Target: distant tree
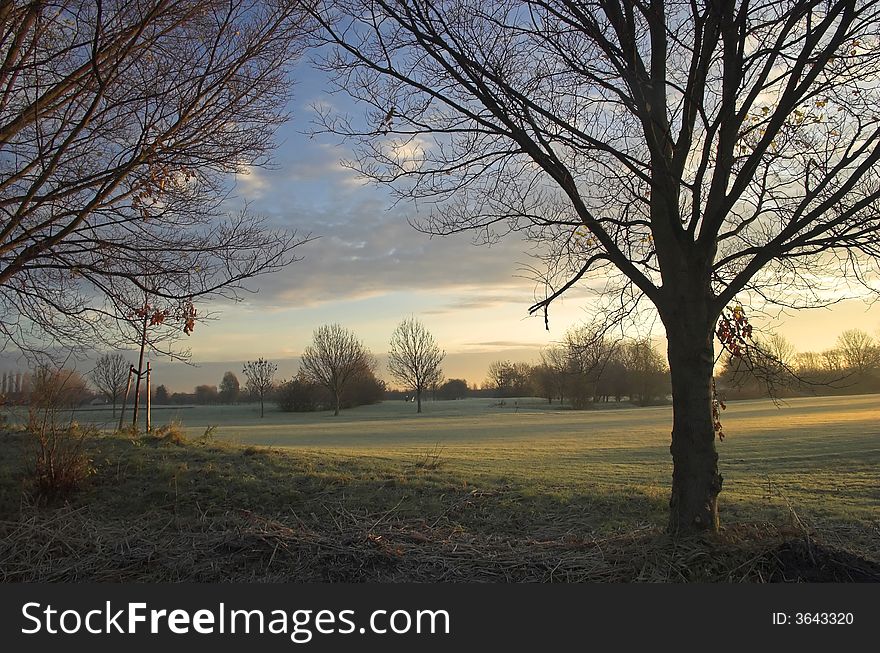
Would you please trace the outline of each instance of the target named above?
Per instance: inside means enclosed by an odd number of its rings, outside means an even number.
[[[273,385],[273,380],[277,370],[277,365],[260,357],[257,361],[249,361],[243,366],[243,373],[247,379],[246,384],[247,390],[255,397],[259,399],[261,410],[261,418],[264,417],[264,400],[266,395],[271,389]]]
[[[231,371],[227,371],[223,377],[219,389],[219,396],[221,403],[228,404],[232,404],[236,402],[240,393],[240,384],[235,374]]]
[[[862,375],[880,365],[880,345],[866,332],[856,329],[851,329],[843,332],[838,338],[837,347],[845,367]]]
[[[536,385],[542,389],[542,396],[546,396],[551,404],[552,398],[557,397],[561,403],[565,400],[568,377],[570,373],[568,352],[565,346],[553,346],[540,351],[541,364],[537,368]]]
[[[194,394],[196,403],[202,405],[209,405],[218,403],[219,397],[217,386],[204,384],[206,385],[202,385],[196,386]]]
[[[529,396],[534,394],[535,390],[532,384],[532,371],[531,366],[523,362],[516,363],[508,361],[495,361],[490,364],[487,374],[486,386],[493,389],[501,397],[512,397]]]
[[[493,389],[502,397],[508,396],[510,389],[512,369],[513,365],[511,361],[499,361],[492,361],[488,367],[486,380],[484,383],[484,387]]]
[[[631,400],[643,406],[648,405],[666,396],[670,392],[668,370],[664,356],[654,348],[651,342],[645,338],[626,342],[622,346],[621,354],[629,377],[630,393]]]
[[[532,381],[533,377],[532,366],[525,362],[518,362],[513,364],[508,377],[510,382],[510,390],[511,396],[518,397],[523,397],[535,395],[535,389]]]
[[[155,390],[153,399],[153,403],[160,405],[164,405],[170,403],[170,397],[168,389],[165,385],[159,385]]]
[[[400,322],[392,335],[390,343],[388,366],[393,378],[415,392],[417,404],[417,414],[422,412],[422,396],[424,391],[438,384],[442,377],[441,364],[445,354],[437,345],[433,337],[421,323],[414,318],[407,318]]]
[[[129,374],[129,364],[120,353],[108,353],[99,357],[90,375],[91,381],[101,395],[112,403],[112,414],[115,418],[115,411],[118,400],[125,391]]]
[[[64,409],[75,408],[90,400],[93,396],[84,377],[78,372],[74,370],[54,367],[45,364],[37,366],[30,376],[31,382],[30,387],[29,404],[43,408]]]
[[[195,395],[190,393],[183,393],[175,392],[170,396],[169,403],[176,405],[186,405],[195,403]]]
[[[334,399],[334,415],[338,416],[346,389],[353,380],[375,365],[372,357],[354,333],[337,324],[322,325],[314,331],[312,343],[305,349],[302,356],[301,371],[307,379],[324,387],[331,393]]]
[[[469,390],[467,382],[463,379],[449,379],[438,388],[438,397],[443,400],[455,400],[467,397]]]
[[[566,332],[562,345],[566,349],[569,389],[573,407],[584,408],[607,394],[611,394],[608,372],[619,353],[620,340],[609,337],[607,325],[599,323],[590,323],[573,327]]]

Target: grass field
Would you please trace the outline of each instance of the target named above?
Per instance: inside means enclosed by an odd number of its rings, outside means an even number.
[[[192,443],[182,446],[107,435],[88,444],[97,471],[91,485],[65,507],[98,530],[137,518],[147,525],[172,520],[178,529],[200,523],[199,531],[217,532],[217,519],[256,514],[288,529],[294,525],[331,542],[353,530],[367,539],[384,528],[386,541],[401,529],[432,540],[442,530],[444,546],[459,536],[480,542],[481,556],[503,539],[507,548],[525,547],[525,558],[537,555],[534,542],[592,541],[640,532],[657,536],[665,521],[671,473],[669,450],[671,408],[612,408],[589,411],[559,410],[535,400],[508,401],[502,408],[495,399],[426,403],[424,415],[416,415],[412,404],[397,401],[353,409],[335,418],[328,414],[288,414],[270,410],[262,420],[255,405],[154,410],[155,424],[179,419]],[[880,500],[880,397],[874,396],[793,399],[779,407],[768,401],[734,402],[722,416],[728,438],[718,444],[723,477],[722,520],[732,534],[760,526],[820,533],[825,542],[870,559],[876,558]],[[21,435],[8,434],[0,452],[0,508],[10,524],[48,519],[46,509],[22,508],[20,475]],[[318,579],[361,579],[359,571],[321,573]],[[108,422],[105,411],[84,411],[78,421]],[[548,579],[541,563],[542,574],[506,579]],[[194,571],[185,565],[178,577],[193,578]],[[578,575],[570,568],[566,579],[595,578]],[[214,425],[208,443],[201,437]]]

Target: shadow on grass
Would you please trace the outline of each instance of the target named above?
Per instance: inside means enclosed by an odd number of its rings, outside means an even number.
[[[63,506],[38,510],[23,500],[23,435],[0,436],[0,568],[4,581],[460,581],[547,582],[880,580],[875,551],[850,552],[823,544],[799,525],[741,524],[713,537],[673,539],[662,532],[666,509],[666,491],[634,486],[584,487],[562,494],[550,488],[491,477],[467,478],[438,464],[427,468],[416,460],[365,458],[359,456],[110,436],[90,441],[89,449],[96,471],[88,488]]]

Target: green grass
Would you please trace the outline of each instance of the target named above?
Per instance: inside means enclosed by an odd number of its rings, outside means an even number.
[[[70,509],[83,509],[103,520],[177,520],[180,524],[241,510],[320,532],[345,529],[344,521],[393,519],[491,540],[499,537],[533,541],[579,537],[606,537],[642,529],[660,529],[665,522],[671,474],[669,443],[671,411],[668,407],[585,411],[558,410],[532,399],[500,407],[488,400],[427,403],[424,415],[416,415],[412,404],[392,402],[350,410],[335,418],[326,413],[294,415],[271,411],[261,420],[256,406],[174,409],[154,412],[155,424],[180,419],[191,442],[184,445],[115,436],[97,438],[88,445],[97,472],[85,491],[71,498]],[[874,551],[880,509],[880,397],[860,396],[792,400],[779,407],[768,401],[733,402],[723,416],[727,440],[718,444],[724,488],[721,498],[722,522],[729,527],[759,523],[806,526],[857,552]],[[11,521],[33,513],[22,507],[22,435],[6,434],[0,442],[0,516]],[[107,415],[89,410],[76,418],[99,423]],[[210,442],[196,442],[210,425],[218,425]]]

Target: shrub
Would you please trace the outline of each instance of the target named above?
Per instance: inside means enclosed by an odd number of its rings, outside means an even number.
[[[87,437],[97,436],[97,429],[93,427],[81,427],[77,422],[62,423],[56,411],[43,410],[39,411],[32,409],[29,414],[27,429],[29,448],[26,472],[30,486],[37,503],[50,503],[67,498],[71,494],[81,489],[94,470],[84,446]]]
[[[72,419],[72,409],[83,401],[85,385],[81,377],[75,372],[41,366],[34,374],[28,414],[27,431],[30,443],[30,451],[26,467],[29,480],[38,503],[49,503],[63,498],[80,489],[94,470],[84,446],[85,438],[97,435],[97,429],[93,427],[83,428]]]
[[[276,393],[276,402],[280,410],[288,412],[312,412],[329,405],[331,401],[329,394],[323,388],[301,376],[298,376],[281,383]]]
[[[342,398],[341,407],[345,408],[349,408],[357,406],[374,404],[380,402],[384,397],[386,388],[384,382],[376,377],[372,370],[365,370],[353,378],[346,389]]]

